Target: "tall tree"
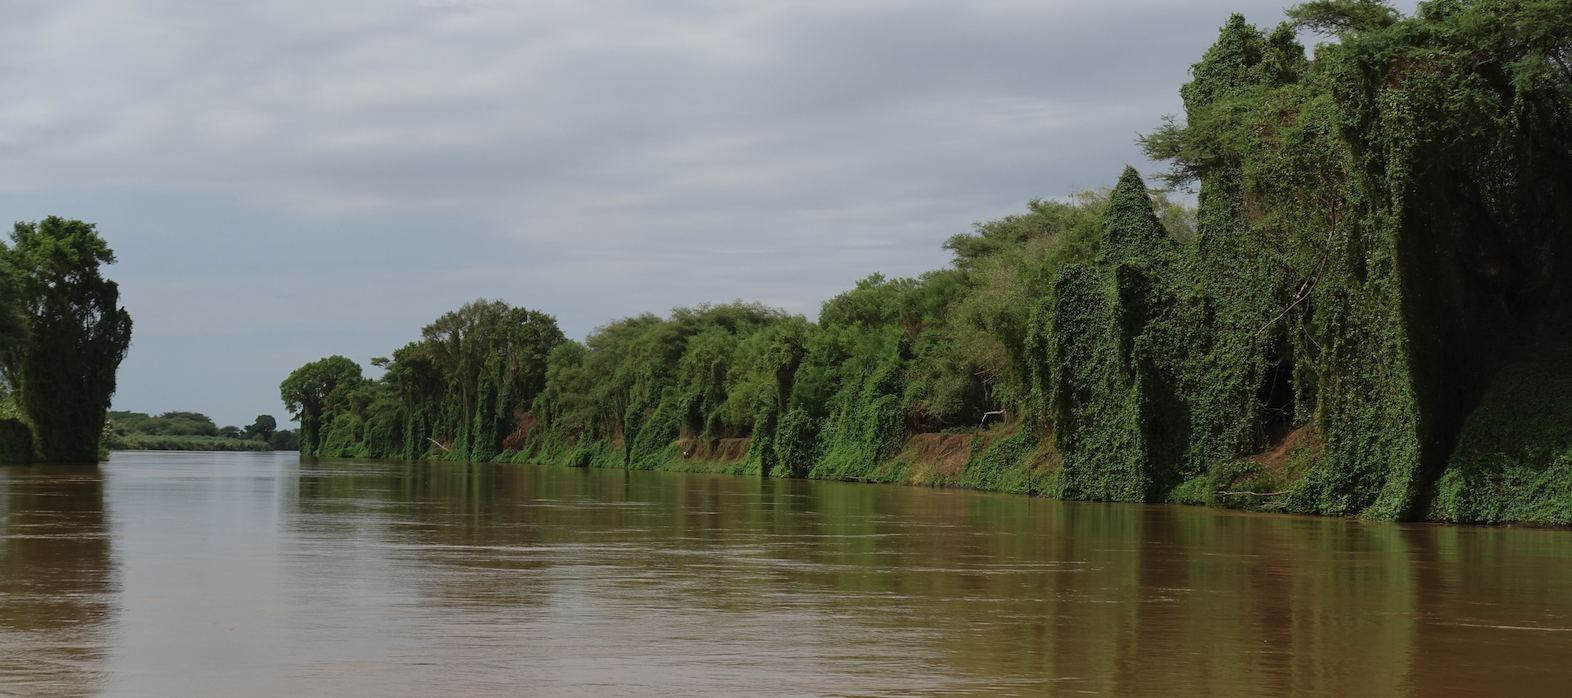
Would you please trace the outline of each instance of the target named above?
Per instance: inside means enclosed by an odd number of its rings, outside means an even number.
[[[501,300],[489,301],[480,299],[442,316],[422,330],[424,356],[449,378],[456,414],[453,447],[448,456],[463,460],[489,460],[499,452],[502,440],[515,428],[515,412],[527,409],[534,397],[545,387],[546,355],[565,340],[552,315],[523,308],[512,308]]]
[[[33,426],[37,451],[45,462],[91,462],[97,460],[99,440],[116,383],[116,372],[130,345],[132,322],[128,312],[118,304],[118,285],[100,275],[100,266],[116,262],[114,254],[92,224],[52,216],[36,223],[17,222],[12,233],[12,246],[0,252],[15,277],[19,306],[32,334],[29,342],[13,343],[5,358],[13,389],[19,389],[19,405]]]
[[[361,377],[361,366],[344,356],[335,355],[305,365],[295,370],[280,384],[281,397],[287,408],[300,422],[300,450],[304,456],[315,453],[320,444],[320,430],[323,407],[329,394],[342,383],[359,381]]]

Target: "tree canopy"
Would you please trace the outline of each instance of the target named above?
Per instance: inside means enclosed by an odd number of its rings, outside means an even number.
[[[33,430],[36,451],[47,462],[93,462],[99,457],[99,443],[111,397],[115,391],[117,370],[130,346],[132,323],[129,313],[119,305],[118,284],[102,276],[101,266],[114,263],[115,256],[92,224],[52,216],[35,223],[16,223],[11,235],[11,245],[0,251],[7,281],[0,281],[0,297],[15,291],[16,308],[26,332],[12,324],[15,316],[0,311],[0,342],[15,401]]]

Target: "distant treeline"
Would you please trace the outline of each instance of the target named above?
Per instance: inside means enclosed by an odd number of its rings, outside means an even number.
[[[207,451],[253,451],[294,450],[298,448],[298,435],[294,430],[278,430],[276,419],[270,415],[261,415],[244,429],[233,426],[218,427],[208,416],[194,412],[168,412],[155,416],[131,411],[110,411],[104,433],[104,445],[111,450],[184,450]]]
[[[0,463],[50,462],[91,463],[101,456],[100,438],[116,383],[116,372],[130,344],[132,321],[125,309],[119,306],[117,283],[102,277],[100,266],[115,263],[115,256],[92,224],[52,216],[36,223],[15,223],[9,245],[0,244]]]
[[[1387,519],[1572,524],[1572,68],[1572,0],[1434,0],[1408,18],[1379,3],[1334,0],[1297,5],[1284,25],[1265,33],[1234,15],[1181,89],[1186,114],[1141,140],[1151,157],[1171,163],[1165,182],[1199,185],[1199,210],[1191,212],[1150,191],[1132,168],[1111,191],[1031,202],[1026,210],[949,239],[953,265],[909,280],[872,276],[822,305],[817,322],[741,301],[623,319],[597,329],[582,343],[564,338],[551,316],[498,302],[474,302],[424,328],[421,339],[374,363],[386,373],[369,381],[355,362],[335,356],[300,367],[282,385],[283,399],[301,419],[301,451],[313,455],[554,463],[573,466],[705,469],[772,476],[855,479],[983,488],[1083,500],[1181,502]],[[1300,27],[1336,36],[1309,60],[1294,36]]]

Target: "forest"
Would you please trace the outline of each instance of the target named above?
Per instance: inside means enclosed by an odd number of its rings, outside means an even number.
[[[0,243],[0,463],[94,463],[104,456],[102,440],[110,401],[115,391],[117,370],[130,346],[132,323],[129,313],[119,305],[119,285],[102,276],[102,266],[115,263],[115,255],[91,223],[52,216],[39,221],[15,223],[8,245]]]
[[[339,457],[525,462],[580,467],[690,470],[976,488],[1076,500],[1180,503],[1391,520],[1572,525],[1572,31],[1572,0],[1432,0],[1408,17],[1377,1],[1330,0],[1291,7],[1287,21],[1267,30],[1231,16],[1179,89],[1185,113],[1161,121],[1139,142],[1158,166],[1146,176],[1128,167],[1111,189],[1029,202],[1026,209],[949,238],[950,266],[909,279],[871,275],[822,305],[816,321],[748,302],[707,305],[615,320],[580,341],[565,338],[550,314],[478,300],[433,321],[416,341],[370,362],[385,371],[372,381],[353,360],[335,355],[300,367],[281,384],[282,398],[299,421],[302,454]],[[1199,192],[1194,210],[1172,195],[1178,187]],[[1308,57],[1298,32],[1323,36]]]

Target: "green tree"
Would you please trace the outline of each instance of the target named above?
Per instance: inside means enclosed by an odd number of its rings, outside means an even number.
[[[512,308],[504,302],[480,299],[442,316],[422,330],[422,356],[447,377],[449,408],[452,412],[453,446],[446,456],[459,460],[487,461],[498,455],[502,440],[515,429],[515,413],[527,409],[546,382],[547,357],[552,349],[566,340],[551,315],[523,308]]]
[[[305,365],[295,370],[281,384],[281,397],[287,408],[300,422],[300,450],[305,456],[314,453],[320,444],[320,431],[323,408],[328,396],[342,384],[361,381],[361,366],[344,356],[335,355]]]
[[[299,439],[297,430],[286,429],[282,429],[274,432],[272,436],[268,439],[268,443],[271,448],[276,451],[299,450]]]
[[[118,284],[102,277],[99,267],[116,262],[114,254],[92,224],[52,216],[36,223],[17,222],[12,233],[12,245],[0,254],[15,279],[16,296],[31,333],[30,341],[18,342],[4,331],[5,321],[0,321],[0,336],[9,340],[5,358],[8,375],[21,398],[17,401],[36,433],[36,449],[45,462],[90,462],[98,460],[98,447],[116,380],[116,372],[130,345],[132,322],[128,312],[118,304]]]
[[[259,415],[253,424],[247,426],[244,431],[245,438],[257,438],[263,441],[269,441],[277,428],[277,423],[275,418],[270,415]]]

